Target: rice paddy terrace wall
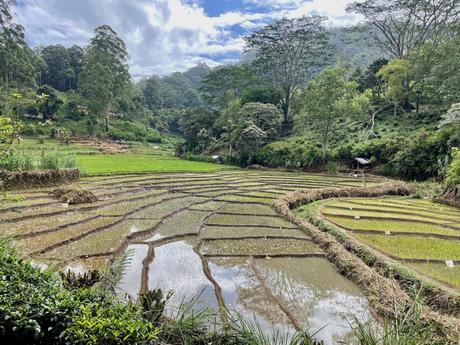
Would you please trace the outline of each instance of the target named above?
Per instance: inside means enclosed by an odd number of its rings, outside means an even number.
[[[24,171],[20,172],[0,171],[0,189],[36,188],[39,187],[55,185],[64,183],[73,182],[80,178],[80,173],[79,169],[59,169],[57,170]]]
[[[451,294],[444,289],[424,285],[405,271],[394,265],[392,261],[362,243],[366,243],[392,257],[409,265],[428,265],[427,272],[432,264],[441,264],[441,258],[451,257],[455,260],[459,249],[455,236],[455,225],[457,212],[444,209],[431,209],[432,205],[427,201],[417,201],[397,199],[373,199],[385,195],[408,195],[411,191],[408,186],[400,183],[391,183],[367,189],[363,188],[327,188],[315,191],[292,192],[277,202],[275,207],[277,212],[304,230],[328,255],[329,259],[335,263],[343,273],[360,283],[379,313],[391,316],[410,302],[414,287],[420,289],[429,307],[424,307],[423,316],[429,322],[435,321],[439,326],[441,335],[458,340],[460,330],[458,294]],[[304,212],[312,203],[330,198],[319,210],[327,220],[345,230],[340,231],[314,216],[314,212]],[[409,225],[414,222],[419,225],[418,229]],[[293,210],[302,205],[307,205],[298,209],[296,214]],[[435,262],[430,261],[432,257],[439,260]],[[392,252],[403,256],[391,255]],[[440,243],[436,241],[452,241]],[[307,221],[298,216],[304,216]]]
[[[276,214],[271,206],[274,201],[294,190],[336,187],[344,188],[362,185],[360,180],[344,176],[312,175],[263,171],[235,171],[204,174],[158,174],[87,177],[80,180],[78,186],[95,194],[99,200],[90,204],[70,205],[54,199],[47,188],[14,192],[23,196],[25,200],[12,204],[0,205],[0,231],[12,237],[25,255],[39,262],[80,270],[105,267],[125,251],[132,252],[130,263],[119,289],[135,298],[139,292],[158,287],[175,290],[174,298],[178,304],[182,298],[201,293],[210,305],[219,309],[224,321],[227,308],[233,308],[250,319],[254,312],[264,327],[275,326],[297,329],[313,326],[314,331],[329,325],[317,335],[331,344],[340,339],[346,339],[348,322],[340,317],[344,312],[370,319],[367,300],[357,287],[339,274],[326,258],[327,253],[311,240],[310,236]],[[316,307],[321,303],[331,304],[326,313]],[[380,181],[369,179],[371,185]]]

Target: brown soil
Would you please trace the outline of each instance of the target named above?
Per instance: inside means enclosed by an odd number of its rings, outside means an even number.
[[[77,181],[80,177],[80,173],[79,169],[60,169],[56,170],[26,171],[20,172],[0,171],[0,189],[20,189],[34,188],[72,182]]]
[[[71,143],[75,144],[92,148],[96,147],[98,149],[105,153],[109,154],[113,154],[126,153],[130,152],[128,145],[107,140],[103,141],[99,140],[97,141],[82,139],[74,139]]]

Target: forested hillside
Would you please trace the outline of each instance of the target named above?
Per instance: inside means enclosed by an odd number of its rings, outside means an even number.
[[[203,63],[186,71],[162,76],[153,75],[134,82],[129,73],[129,53],[123,39],[107,24],[95,28],[93,36],[85,47],[57,45],[30,47],[26,43],[27,32],[15,22],[10,10],[11,1],[3,1],[1,18],[2,122],[8,129],[3,142],[18,137],[56,137],[66,142],[77,137],[160,143],[174,136],[178,154],[190,159],[209,160],[211,155],[220,154],[226,162],[243,166],[257,163],[264,166],[333,171],[349,167],[353,158],[358,156],[370,159],[377,173],[408,179],[445,178],[454,153],[452,149],[460,144],[458,103],[460,96],[458,0],[427,0],[402,3],[398,1],[379,2],[365,0],[349,4],[348,11],[366,18],[358,27],[337,28],[325,26],[325,17],[313,16],[279,20],[255,30],[245,38],[246,46],[240,63],[211,68]]]

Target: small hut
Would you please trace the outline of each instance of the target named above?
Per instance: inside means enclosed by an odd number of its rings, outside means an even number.
[[[360,171],[361,174],[360,174],[363,180],[363,186],[366,187],[366,181],[365,170],[369,168],[370,167],[372,163],[370,160],[358,157],[355,157],[353,163],[353,169]],[[354,172],[352,176],[359,177],[359,175],[356,175]]]
[[[370,160],[363,158],[357,157],[353,159],[353,164],[352,168],[358,170],[362,171],[370,167],[372,163]]]

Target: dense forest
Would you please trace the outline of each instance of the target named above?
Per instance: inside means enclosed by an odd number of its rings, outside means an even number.
[[[109,25],[98,26],[86,47],[57,45],[30,47],[26,44],[24,27],[16,24],[10,8],[14,1],[1,1],[0,56],[1,80],[3,141],[20,136],[51,136],[66,141],[75,136],[128,141],[157,142],[175,140],[177,154],[189,159],[209,161],[212,155],[220,155],[225,162],[245,166],[258,163],[262,166],[334,171],[349,166],[354,156],[371,159],[377,173],[408,179],[445,178],[450,170],[454,175],[459,157],[454,147],[459,146],[460,58],[459,5],[457,0],[383,1],[362,0],[350,4],[347,10],[366,19],[357,27],[330,28],[325,25],[326,17],[314,16],[278,20],[245,36],[246,46],[240,63],[212,68],[203,63],[186,71],[164,76],[154,75],[135,82],[128,71],[129,54],[125,43]],[[450,176],[449,181],[456,181],[458,177]]]

